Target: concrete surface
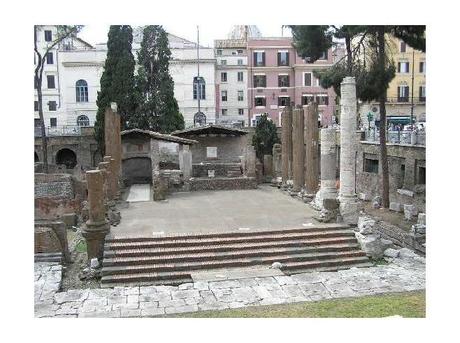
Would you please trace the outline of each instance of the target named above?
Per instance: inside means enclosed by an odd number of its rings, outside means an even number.
[[[317,213],[308,205],[281,192],[276,188],[264,185],[254,190],[208,191],[203,191],[171,194],[166,201],[132,202],[127,209],[121,209],[122,220],[118,227],[111,227],[111,235],[118,236],[158,235],[172,233],[201,232],[213,232],[238,230],[265,229],[276,229],[308,226],[309,223],[317,223],[312,217]]]
[[[151,185],[149,184],[132,184],[130,188],[128,194],[128,196],[126,200],[128,202],[142,202],[151,201]]]

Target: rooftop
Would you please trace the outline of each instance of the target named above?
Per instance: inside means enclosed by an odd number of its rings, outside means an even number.
[[[212,134],[220,134],[239,135],[243,135],[247,134],[247,131],[242,130],[219,125],[211,124],[207,124],[209,125],[200,126],[172,132],[172,135],[176,136],[187,135],[191,135]]]
[[[121,136],[147,135],[154,139],[171,142],[189,145],[193,144],[198,143],[197,141],[183,138],[174,136],[167,134],[163,134],[156,132],[147,130],[137,129],[133,129],[129,130],[125,130],[121,132]]]

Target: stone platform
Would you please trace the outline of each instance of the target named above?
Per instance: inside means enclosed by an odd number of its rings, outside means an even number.
[[[190,190],[193,191],[216,190],[232,190],[253,189],[257,189],[257,183],[256,178],[252,177],[221,177],[209,178],[192,178],[190,181]]]

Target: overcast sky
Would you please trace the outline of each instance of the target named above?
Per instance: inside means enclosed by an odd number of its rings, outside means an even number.
[[[232,25],[222,25],[200,24],[200,45],[213,47],[213,43],[215,39],[225,39],[232,29]],[[109,26],[105,25],[86,25],[83,29],[79,36],[90,44],[105,43],[107,40],[107,35]],[[164,25],[166,31],[183,38],[196,42],[197,34],[196,25],[186,24],[180,24],[176,25]],[[281,25],[265,23],[267,24],[256,25],[263,36],[269,36],[280,37],[282,33]],[[290,36],[290,29],[284,28],[283,32],[284,36]]]

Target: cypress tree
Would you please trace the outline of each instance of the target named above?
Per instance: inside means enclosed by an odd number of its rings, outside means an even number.
[[[169,48],[167,34],[161,25],[151,25],[145,27],[143,31],[143,37],[138,55],[138,73],[136,77],[136,93],[138,97],[139,106],[135,115],[129,123],[129,127],[153,130],[158,132],[167,133],[184,128],[184,120],[182,115],[179,111],[178,105],[174,95],[174,83],[169,72],[169,61],[171,57],[171,52]]]
[[[96,101],[98,108],[95,126],[95,136],[102,154],[105,152],[104,141],[104,114],[107,107],[109,107],[111,102],[116,102],[118,106],[118,112],[122,118],[122,127],[126,129],[126,124],[135,111],[134,78],[135,59],[132,53],[132,45],[133,37],[131,25],[113,25],[109,28],[107,47],[107,55],[102,76],[100,81],[101,89],[98,93],[97,101]]]
[[[281,143],[277,135],[277,129],[275,124],[268,118],[267,114],[263,114],[259,119],[255,131],[254,135],[252,139],[252,144],[256,151],[256,155],[260,161],[263,161],[263,155],[272,155],[272,151],[274,143]]]

